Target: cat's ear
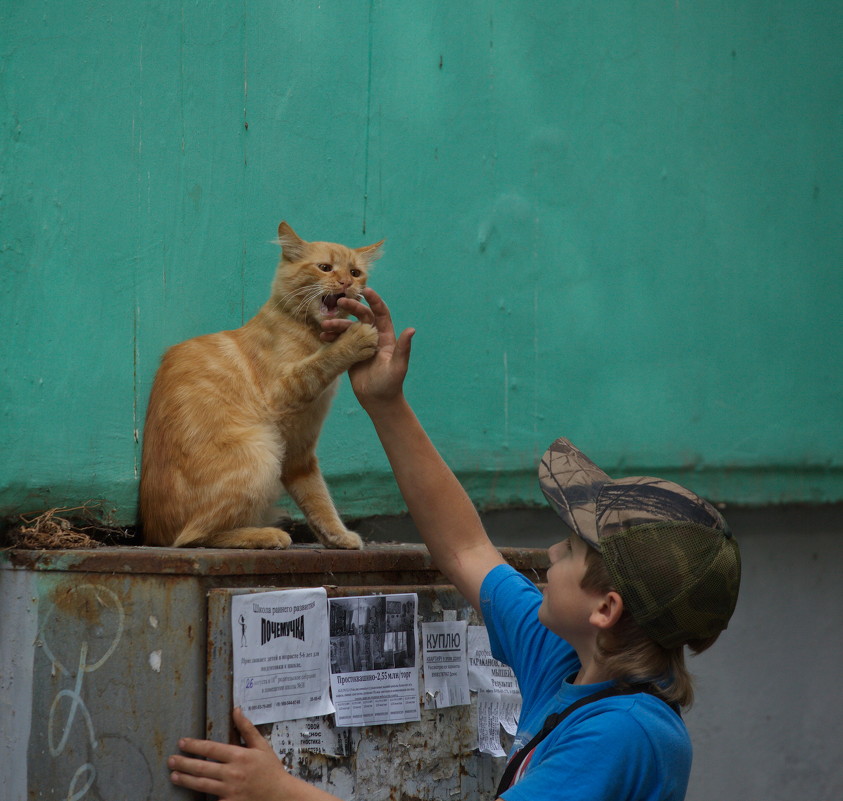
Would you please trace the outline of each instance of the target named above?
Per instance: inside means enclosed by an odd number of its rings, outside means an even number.
[[[279,224],[277,242],[282,248],[283,258],[289,261],[294,261],[302,257],[304,253],[304,249],[306,244],[284,220]]]
[[[383,255],[382,248],[385,240],[381,240],[375,244],[355,249],[355,252],[360,255],[365,264],[368,266],[378,259]]]

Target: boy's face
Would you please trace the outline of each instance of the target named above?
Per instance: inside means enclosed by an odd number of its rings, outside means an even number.
[[[586,554],[588,546],[577,536],[572,535],[565,540],[552,546],[548,551],[550,563],[547,573],[547,585],[543,592],[543,600],[538,612],[538,618],[546,627],[569,642],[575,648],[586,643],[595,633],[589,621],[595,602],[595,595],[583,589],[581,583],[586,571]]]

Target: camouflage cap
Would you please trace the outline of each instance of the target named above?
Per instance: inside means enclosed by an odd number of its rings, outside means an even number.
[[[740,581],[740,556],[738,546],[724,518],[711,504],[678,484],[654,477],[630,477],[613,480],[566,439],[557,439],[545,453],[539,467],[539,480],[543,493],[556,512],[579,537],[602,554],[615,587],[635,620],[651,637],[665,647],[675,647],[689,641],[711,637],[725,629],[736,605]]]

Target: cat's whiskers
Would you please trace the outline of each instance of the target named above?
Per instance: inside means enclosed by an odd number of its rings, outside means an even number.
[[[285,292],[279,299],[279,303],[289,298],[294,298],[297,296],[310,293],[316,288],[313,285],[307,284],[296,289]]]
[[[298,300],[302,301],[292,310],[287,312],[294,316],[297,315],[302,306],[305,305],[315,297],[321,293],[321,289],[312,285],[306,285],[294,290],[287,292],[278,298],[273,305],[273,310],[277,309],[288,308],[292,302]],[[304,296],[302,299],[296,296]]]
[[[317,286],[308,288],[312,291],[308,293],[304,293],[298,304],[291,313],[294,317],[298,316],[302,310],[307,308],[316,298],[321,298],[324,293],[322,287]]]

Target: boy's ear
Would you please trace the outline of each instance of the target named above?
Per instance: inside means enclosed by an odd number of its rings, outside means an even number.
[[[289,261],[294,261],[302,257],[306,243],[295,232],[284,220],[278,225],[278,237],[277,242],[282,248],[282,252],[283,258]]]
[[[382,248],[385,240],[381,240],[375,244],[355,249],[355,252],[360,255],[366,266],[369,266],[383,255]]]
[[[600,629],[610,629],[617,623],[623,613],[624,607],[622,598],[616,591],[611,591],[601,596],[590,617],[590,623]]]

